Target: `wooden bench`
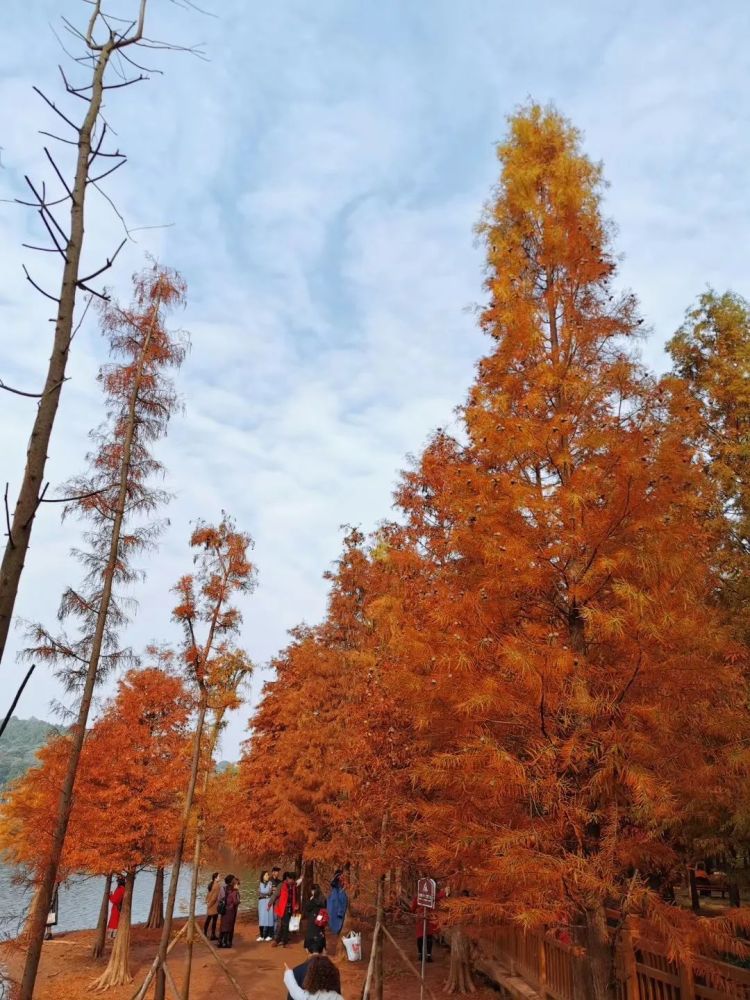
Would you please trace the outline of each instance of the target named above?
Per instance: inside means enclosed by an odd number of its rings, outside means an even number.
[[[729,893],[729,883],[727,879],[721,876],[707,876],[709,877],[696,876],[695,882],[699,895],[704,896],[712,897],[715,892],[719,892],[722,899]]]

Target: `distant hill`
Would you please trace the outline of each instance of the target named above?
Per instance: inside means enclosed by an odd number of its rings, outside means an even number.
[[[44,744],[51,733],[59,731],[58,727],[37,718],[21,719],[13,716],[0,740],[0,788],[21,775],[36,762],[35,754],[38,748]]]

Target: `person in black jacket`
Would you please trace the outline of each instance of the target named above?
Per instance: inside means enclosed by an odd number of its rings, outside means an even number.
[[[326,910],[326,900],[322,893],[319,884],[315,883],[311,886],[310,895],[303,905],[303,913],[306,921],[304,947],[309,954],[325,953],[326,944],[325,929],[325,924],[321,925],[317,920],[319,913]]]

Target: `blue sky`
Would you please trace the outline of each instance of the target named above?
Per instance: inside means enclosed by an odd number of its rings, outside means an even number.
[[[588,154],[603,161],[610,183],[605,209],[617,222],[622,283],[636,291],[652,333],[642,352],[652,366],[664,367],[663,344],[706,283],[750,294],[746,260],[750,259],[750,6],[740,2],[538,2],[526,5],[488,0],[326,0],[259,5],[235,0],[205,0],[218,17],[204,17],[163,0],[148,0],[152,34],[183,43],[203,42],[209,62],[172,52],[149,60],[165,74],[109,97],[107,116],[131,162],[107,186],[130,226],[170,226],[137,233],[108,279],[114,290],[127,297],[129,276],[149,252],[182,271],[189,285],[189,305],[175,321],[191,332],[193,348],[178,381],[187,408],[159,449],[175,499],[169,510],[171,525],[136,594],[141,608],[128,637],[134,646],[177,637],[169,621],[171,584],[190,566],[186,543],[192,518],[214,519],[226,508],[255,539],[260,586],[245,608],[244,644],[260,666],[283,645],[289,626],[321,617],[325,600],[323,572],[337,555],[344,522],[371,528],[390,511],[392,489],[408,452],[418,452],[434,427],[451,425],[485,344],[474,326],[473,307],[482,300],[482,259],[471,232],[498,174],[493,145],[503,136],[505,116],[528,98],[553,102],[583,130]],[[22,194],[24,173],[45,177],[40,129],[52,123],[31,85],[58,96],[57,62],[66,60],[51,29],[62,12],[79,24],[88,10],[82,0],[10,0],[0,41],[0,198]],[[0,202],[0,377],[29,389],[39,385],[49,351],[48,310],[22,278],[22,260],[53,284],[54,262],[33,257],[19,245],[40,237],[33,215]],[[95,373],[104,356],[94,323],[77,337],[50,454],[49,477],[53,483],[82,467],[87,430],[101,419]],[[20,616],[52,622],[61,588],[80,576],[66,554],[78,538],[48,507],[38,519],[18,606]],[[32,414],[29,402],[3,394],[0,398],[0,479],[17,488]],[[120,241],[120,224],[101,200],[89,206],[87,259],[95,264]],[[40,670],[25,696],[19,714],[46,716],[55,683]],[[247,723],[247,709],[231,721],[223,753],[235,757]],[[2,665],[4,700],[22,671]],[[135,0],[116,0],[115,12],[128,12]]]

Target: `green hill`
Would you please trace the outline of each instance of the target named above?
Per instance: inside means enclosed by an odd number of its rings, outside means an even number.
[[[47,722],[33,718],[24,720],[13,716],[0,740],[0,788],[24,773],[27,769],[36,763],[35,755],[37,750],[47,739],[50,734],[59,731],[57,727]]]

